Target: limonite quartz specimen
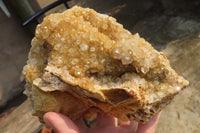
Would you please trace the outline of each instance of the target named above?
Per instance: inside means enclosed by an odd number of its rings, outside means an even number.
[[[31,102],[33,114],[42,118],[45,112],[52,111],[59,112],[65,114],[74,120],[79,118],[88,117],[97,112],[112,115],[124,121],[131,120],[135,120],[141,122],[145,122],[149,120],[158,112],[171,102],[174,96],[181,90],[187,86],[189,82],[175,72],[170,66],[169,62],[164,54],[155,50],[151,45],[137,34],[133,35],[113,18],[106,15],[100,14],[89,8],[82,8],[76,6],[62,13],[58,13],[47,16],[39,26],[38,24],[32,43],[32,47],[30,51],[27,63],[23,71],[27,81],[25,93]]]

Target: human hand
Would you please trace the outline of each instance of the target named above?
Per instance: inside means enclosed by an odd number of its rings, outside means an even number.
[[[139,124],[138,126],[137,122],[132,121],[131,123],[130,121],[126,122],[120,121],[120,125],[118,125],[117,118],[110,116],[106,116],[98,115],[95,128],[87,128],[82,120],[79,120],[74,122],[71,120],[66,116],[62,114],[53,112],[49,112],[44,115],[44,120],[47,124],[53,128],[56,133],[135,133],[154,133],[161,113],[156,114],[150,121],[144,124]]]

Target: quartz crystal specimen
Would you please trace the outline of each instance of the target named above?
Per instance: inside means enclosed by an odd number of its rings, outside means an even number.
[[[82,8],[76,6],[62,13],[58,13],[47,16],[39,26],[38,24],[32,43],[32,47],[30,51],[27,63],[23,71],[27,81],[25,93],[31,102],[33,114],[42,118],[45,112],[52,111],[59,112],[65,114],[74,120],[84,117],[88,117],[97,112],[112,115],[124,121],[131,120],[135,120],[141,122],[145,122],[151,119],[153,115],[169,104],[175,95],[190,83],[175,72],[170,66],[169,62],[164,54],[155,50],[151,45],[137,34],[132,35],[130,32],[123,28],[121,24],[117,23],[115,19],[106,15],[100,14],[89,8]]]

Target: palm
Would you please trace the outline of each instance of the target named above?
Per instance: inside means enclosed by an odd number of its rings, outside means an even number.
[[[101,116],[99,115],[97,119],[95,128],[87,128],[82,120],[80,120],[73,122],[67,117],[61,114],[52,112],[49,112],[45,114],[44,118],[45,122],[51,126],[57,133],[134,133],[132,132],[141,133],[154,133],[156,128],[157,123],[159,118],[159,114],[155,116],[152,120],[145,124],[139,124],[138,129],[137,126],[137,122],[126,122],[120,121],[120,125],[117,124],[117,120],[115,117],[107,116]]]
[[[118,125],[117,119],[113,117],[109,116],[101,116],[99,115],[97,119],[95,128],[87,128],[84,123],[80,120],[75,122],[81,132],[82,133],[112,133],[110,132],[115,133],[119,133],[117,132],[123,133],[127,133],[131,131],[133,132],[137,127],[137,123],[135,122],[128,122],[124,123],[126,122],[122,122],[120,123],[122,124]]]

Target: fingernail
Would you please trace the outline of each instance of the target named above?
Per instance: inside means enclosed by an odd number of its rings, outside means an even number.
[[[51,127],[50,122],[49,123],[48,119],[44,118],[43,119],[45,123],[46,128],[47,127]]]
[[[132,130],[134,132],[136,132],[138,128],[138,122],[136,122],[134,121],[132,125],[131,131]]]
[[[52,127],[50,126],[46,121],[44,125],[48,128]]]

